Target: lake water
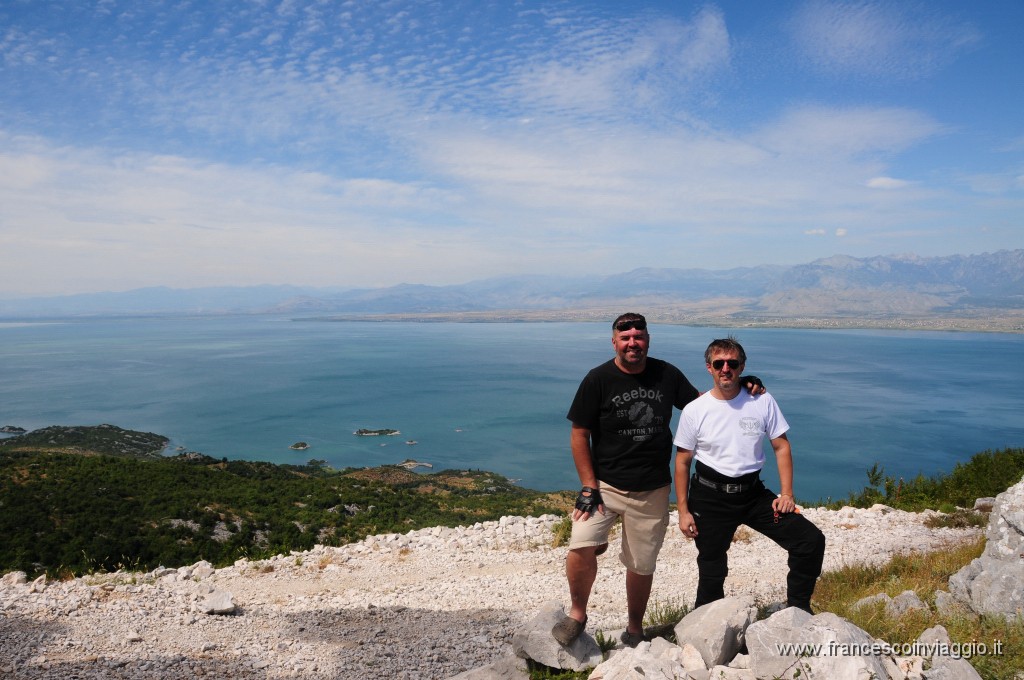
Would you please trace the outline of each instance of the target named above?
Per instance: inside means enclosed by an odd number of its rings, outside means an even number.
[[[612,356],[609,324],[567,323],[388,323],[300,321],[270,316],[96,320],[46,324],[0,324],[0,423],[32,429],[55,424],[109,424],[167,435],[173,445],[219,457],[299,463],[322,458],[335,468],[396,463],[410,457],[433,464],[433,469],[478,468],[499,472],[534,490],[577,489],[569,448],[569,423],[564,417],[579,381],[588,369]],[[712,386],[701,356],[710,339],[734,333],[748,351],[747,371],[762,378],[790,421],[798,498],[842,497],[865,486],[867,468],[879,461],[888,473],[908,477],[948,470],[980,450],[1024,446],[1024,336],[1003,334],[765,329],[733,330],[654,325],[650,355],[675,362],[701,391]],[[356,437],[354,429],[400,429],[396,437]],[[764,479],[777,485],[771,454]],[[305,452],[288,449],[299,440],[311,445]]]

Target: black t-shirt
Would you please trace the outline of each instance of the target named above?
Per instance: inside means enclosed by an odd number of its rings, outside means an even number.
[[[659,488],[671,482],[670,464],[672,452],[671,420],[674,407],[681,409],[700,394],[678,368],[664,361],[648,357],[644,372],[636,375],[625,373],[616,366],[613,359],[591,370],[581,383],[566,418],[576,425],[590,430],[593,462],[597,478],[617,488],[628,491],[645,491]]]

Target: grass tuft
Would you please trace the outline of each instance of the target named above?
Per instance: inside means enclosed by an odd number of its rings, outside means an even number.
[[[560,547],[568,545],[571,536],[572,528],[572,519],[571,515],[566,515],[552,528],[552,547]]]
[[[675,598],[664,602],[657,600],[650,604],[645,615],[644,624],[645,627],[654,627],[675,626],[680,621],[691,611],[691,606]]]
[[[986,513],[960,508],[955,508],[947,514],[934,515],[929,517],[924,520],[924,524],[930,528],[950,528],[961,529],[975,527],[979,528],[987,526],[990,516]]]
[[[595,641],[601,651],[603,658],[607,659],[609,652],[617,646],[617,640],[613,637],[605,637],[603,630],[597,630],[595,634]]]
[[[589,670],[576,672],[572,671],[553,668],[547,666],[528,659],[527,661],[528,671],[530,680],[586,680],[590,674]]]

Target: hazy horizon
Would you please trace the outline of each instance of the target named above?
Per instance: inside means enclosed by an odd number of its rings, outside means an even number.
[[[300,285],[288,282],[245,285],[195,286],[162,284],[150,286],[144,286],[122,290],[104,290],[53,295],[39,295],[17,296],[6,295],[0,290],[0,301],[30,301],[34,299],[44,299],[68,297],[80,297],[129,294],[150,291],[162,291],[187,293],[208,290],[240,291],[264,288],[275,289],[287,288],[298,291],[343,293],[364,290],[386,289],[395,286],[426,287],[437,286],[457,286],[506,279],[518,279],[535,277],[539,280],[572,280],[588,277],[582,274],[576,275],[545,274],[505,274],[462,281],[454,281],[448,284],[427,284],[416,281],[400,281],[392,286],[373,287],[369,286],[330,286]],[[745,268],[745,266],[714,268],[699,267],[689,268],[661,268],[667,270],[682,270],[714,272],[722,273]],[[914,260],[926,259],[914,253],[898,253],[894,254],[882,254],[855,259],[872,259],[872,257]],[[810,262],[798,263],[791,265],[780,265],[768,262],[760,264],[764,266],[794,266],[807,265],[833,258],[853,257],[842,253],[836,253]],[[995,253],[950,253],[932,257],[936,258],[976,257]],[[610,276],[629,273],[629,271],[603,273]],[[1014,252],[1007,248],[997,252]],[[592,272],[589,276],[601,276]]]

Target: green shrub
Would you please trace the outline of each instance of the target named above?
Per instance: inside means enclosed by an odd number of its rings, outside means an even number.
[[[868,484],[859,494],[851,493],[845,501],[824,503],[825,507],[836,508],[846,505],[865,507],[880,503],[899,509],[918,512],[929,508],[952,514],[957,508],[972,508],[976,499],[995,496],[1020,481],[1024,474],[1024,449],[1015,448],[996,451],[987,450],[974,455],[966,462],[957,464],[951,472],[928,477],[922,474],[910,480],[885,475],[884,470],[877,461],[867,472]]]

